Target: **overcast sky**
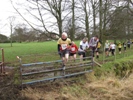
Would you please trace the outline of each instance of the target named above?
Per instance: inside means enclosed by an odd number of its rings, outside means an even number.
[[[22,16],[21,18],[12,6],[10,0],[1,0],[0,3],[0,34],[1,34],[5,35],[9,37],[11,33],[10,32],[10,27],[9,23],[10,25],[9,17],[13,17],[11,16],[15,17],[15,21],[13,23],[15,24],[13,24],[15,28],[15,25],[22,24],[24,23],[25,25],[26,23],[22,18]],[[14,5],[16,1],[18,3],[20,4],[24,4],[27,5],[26,0],[12,0]],[[35,22],[35,20],[30,17],[30,21],[33,22]],[[28,18],[29,18],[28,14],[25,13],[26,16],[23,17]],[[21,8],[23,7],[19,7],[19,10],[23,11],[22,10]],[[15,5],[15,7],[17,6],[19,5]]]
[[[9,29],[10,31],[9,26],[8,24],[9,24],[7,20],[8,17],[13,15],[14,13],[13,14],[14,10],[9,0],[1,0],[0,3],[0,34],[5,34],[3,35],[9,36],[10,34],[10,33]]]
[[[10,2],[10,0],[0,0],[0,34],[1,34],[5,35],[9,37],[10,35],[10,30],[9,21],[9,17],[14,16],[15,16],[15,21],[18,25],[19,21],[21,23],[22,20],[19,20],[22,18],[18,16],[16,12],[13,8]],[[21,2],[26,0],[13,0],[13,2],[17,1],[18,2],[22,1]]]

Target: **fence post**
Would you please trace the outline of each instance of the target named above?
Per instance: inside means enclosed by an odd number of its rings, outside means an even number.
[[[2,57],[1,56],[2,60],[0,64],[1,70],[0,68],[0,72],[3,76],[5,74],[5,70],[4,63],[4,49],[2,47],[1,49],[2,53],[1,51]]]
[[[65,76],[65,69],[66,65],[65,67],[64,62],[62,62],[62,75]]]
[[[22,82],[23,84],[22,77],[22,60],[18,55],[17,58],[19,61],[20,65],[19,69],[20,79],[22,89],[23,89],[23,85]]]

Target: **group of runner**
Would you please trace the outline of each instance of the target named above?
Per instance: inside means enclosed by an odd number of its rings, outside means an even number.
[[[105,45],[105,53],[106,57],[113,55],[115,55],[116,47],[117,45],[118,49],[120,55],[122,51],[122,47],[125,53],[126,51],[127,46],[129,49],[132,43],[131,40],[128,40],[122,43],[121,42],[117,43],[110,42],[110,44],[108,40],[106,40]]]
[[[61,57],[63,62],[63,66],[65,66],[65,65],[68,61],[70,55],[70,59],[74,59],[75,61],[77,53],[80,55],[80,61],[85,59],[83,58],[86,57],[86,51],[89,49],[91,49],[93,53],[93,58],[94,56],[95,51],[97,51],[96,55],[98,56],[96,57],[99,57],[98,48],[97,48],[99,41],[99,40],[98,36],[95,36],[91,38],[89,42],[88,43],[88,39],[87,37],[83,38],[84,39],[80,41],[79,47],[72,41],[71,40],[70,38],[69,40],[67,33],[63,32],[61,38],[59,38],[57,42],[58,46],[58,52],[60,56]]]
[[[96,51],[96,58],[99,58],[99,51],[101,47],[101,43],[98,37],[99,36],[95,36],[91,38],[90,38],[89,42],[87,37],[85,37],[80,41],[79,48],[74,42],[73,40],[72,42],[70,38],[69,40],[67,33],[63,32],[61,38],[59,38],[57,42],[58,46],[58,52],[60,56],[61,57],[63,62],[63,66],[66,66],[64,65],[68,62],[69,56],[71,61],[72,60],[74,59],[74,62],[77,56],[77,52],[80,56],[80,61],[85,60],[84,58],[86,57],[86,53],[89,49],[90,50],[92,51],[92,55],[94,59],[95,53]],[[116,44],[117,43],[111,42],[110,43],[107,39],[104,46],[104,48],[106,57],[107,57],[111,55],[115,55],[116,47],[117,45],[118,47],[119,54],[121,54],[122,48],[122,47],[124,48],[124,52],[126,51],[126,47],[130,48],[131,42],[132,44],[131,40],[129,40],[123,43],[120,42]]]

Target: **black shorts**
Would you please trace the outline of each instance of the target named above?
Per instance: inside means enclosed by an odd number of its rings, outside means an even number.
[[[79,56],[80,55],[83,55],[83,57],[86,57],[86,53],[81,51],[78,51]]]
[[[65,57],[65,54],[69,54],[69,50],[65,49],[65,50],[60,51],[61,57]]]
[[[109,52],[113,51],[111,50],[113,49],[109,49]]]
[[[128,48],[130,48],[130,44],[127,44]]]
[[[118,48],[119,51],[121,51],[121,48]]]
[[[70,53],[69,56],[73,56],[77,53]]]
[[[99,52],[100,50],[100,48],[98,48],[97,47],[96,52]]]
[[[105,48],[105,52],[109,51],[109,48]]]
[[[79,51],[78,50],[78,54],[81,55],[85,54],[85,52]]]
[[[95,54],[96,47],[91,47],[92,51],[93,54],[92,54],[94,58]]]
[[[115,52],[115,49],[111,49],[112,52]]]

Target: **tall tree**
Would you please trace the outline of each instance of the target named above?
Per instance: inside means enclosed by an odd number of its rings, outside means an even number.
[[[2,34],[0,34],[0,42],[2,43],[8,41],[8,37]]]
[[[96,34],[96,28],[97,30],[96,22],[96,18],[98,7],[98,0],[93,0],[89,1],[91,2],[92,9],[93,21],[93,34]]]
[[[103,38],[102,27],[103,23],[102,25],[103,12],[102,3],[104,1],[100,0],[99,1],[99,36],[100,34],[99,39],[102,40]]]
[[[110,11],[110,3],[112,3],[108,0],[106,0],[102,3],[104,3],[103,8],[103,32],[102,30],[103,34],[103,40],[101,41],[105,42],[106,39],[108,39],[109,34],[107,33],[108,25],[110,21],[110,14],[111,16],[109,9]]]
[[[74,39],[75,29],[75,0],[72,0],[72,31],[70,35],[72,41]]]
[[[15,18],[14,16],[9,16],[11,17],[8,17],[10,28],[10,38],[11,48],[12,46],[12,36],[14,24]]]
[[[133,15],[133,10],[132,5],[133,7],[133,1],[131,0],[125,0],[128,2],[128,6],[127,6],[129,10],[131,15]]]
[[[84,19],[82,21],[84,25],[85,31],[87,37],[90,38],[90,26],[89,28],[90,22],[89,18],[90,14],[90,11],[89,0],[79,0],[80,2],[80,6],[82,6],[77,9],[80,9],[82,12],[80,17],[82,17],[79,19]]]

